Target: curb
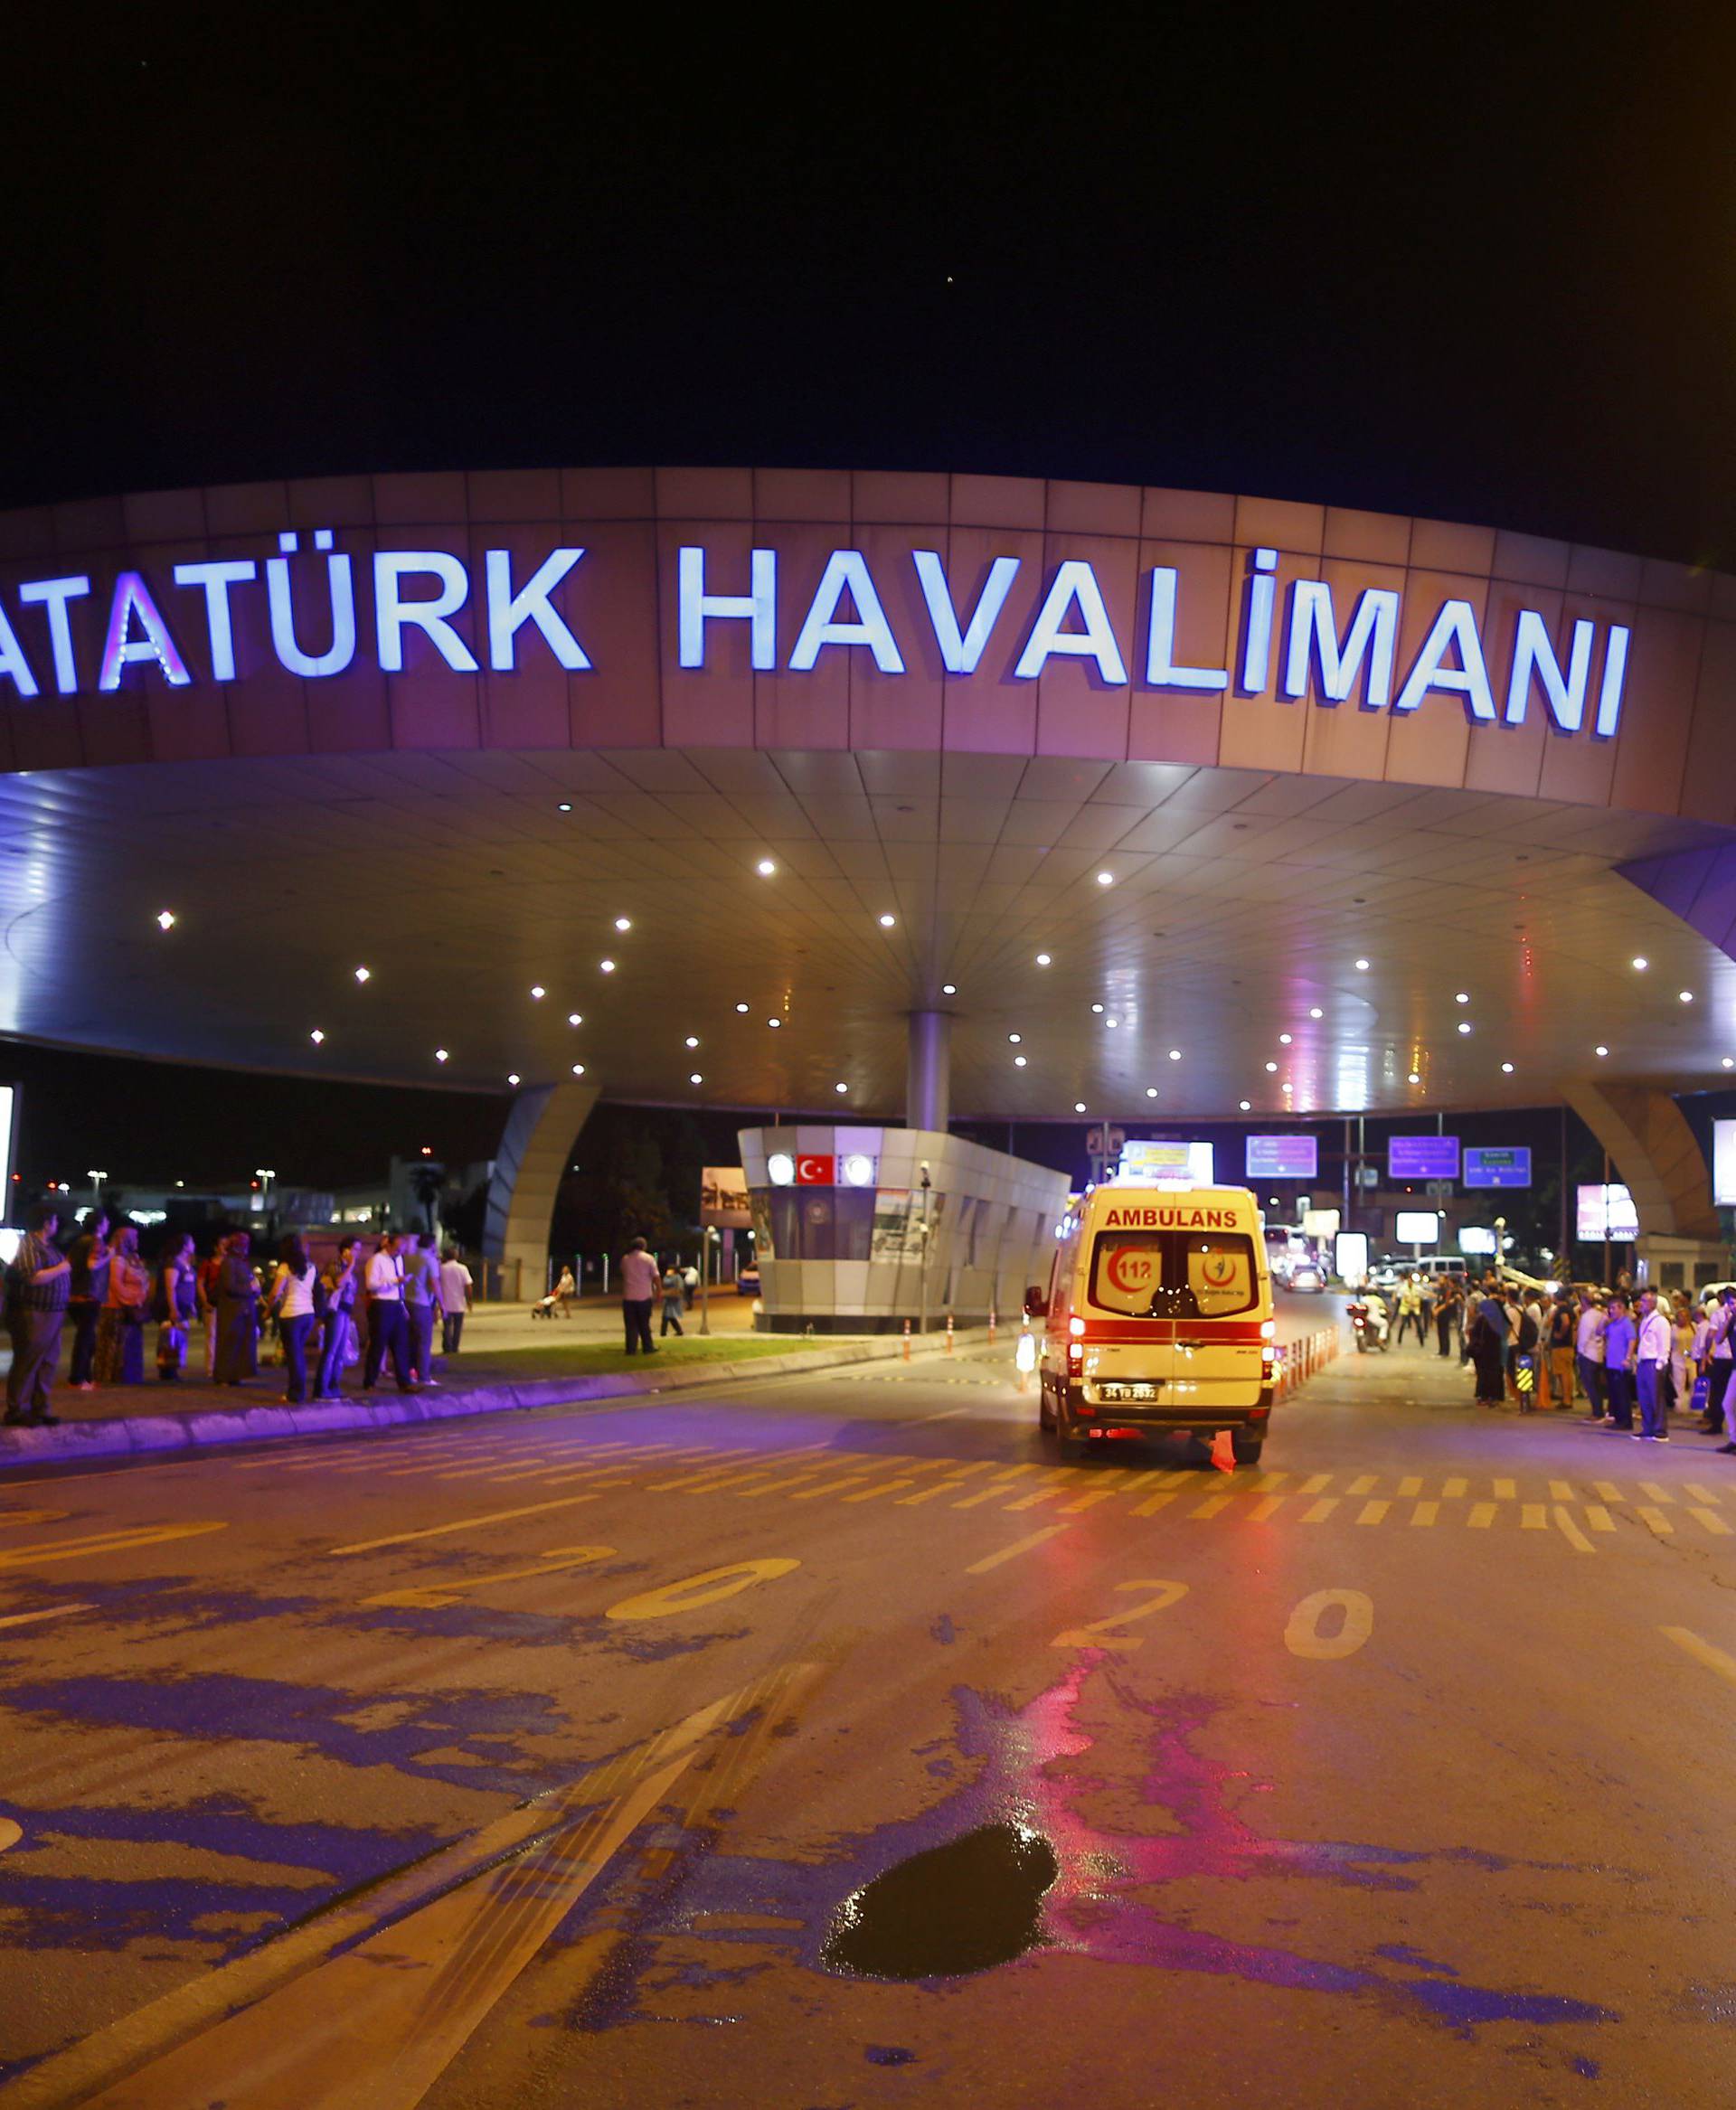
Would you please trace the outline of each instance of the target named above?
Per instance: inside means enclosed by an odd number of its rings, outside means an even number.
[[[637,1399],[651,1399],[705,1385],[750,1383],[861,1362],[901,1358],[904,1342],[897,1335],[838,1348],[799,1352],[741,1364],[719,1363],[675,1371],[654,1385],[625,1373],[587,1378],[531,1380],[449,1391],[443,1388],[377,1402],[354,1399],[322,1406],[264,1406],[179,1416],[143,1416],[65,1422],[53,1428],[0,1428],[0,1465],[146,1455],[218,1445],[326,1435],[552,1406]],[[958,1347],[986,1344],[986,1327],[955,1333],[952,1338]],[[948,1355],[941,1335],[914,1352],[927,1360]]]

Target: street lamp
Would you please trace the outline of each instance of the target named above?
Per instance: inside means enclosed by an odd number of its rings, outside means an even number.
[[[255,1168],[255,1176],[262,1182],[260,1206],[262,1210],[269,1210],[269,1203],[270,1183],[278,1175],[273,1168]]]
[[[101,1187],[109,1176],[106,1170],[90,1169],[86,1174],[91,1183],[91,1205],[93,1211],[100,1206]]]

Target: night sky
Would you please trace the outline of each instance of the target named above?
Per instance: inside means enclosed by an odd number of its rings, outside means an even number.
[[[1142,21],[935,12],[804,23],[736,14],[699,33],[687,14],[637,15],[639,36],[580,9],[555,28],[508,10],[158,7],[101,14],[88,32],[45,8],[8,28],[8,223],[0,252],[0,506],[104,492],[356,469],[630,462],[944,467],[1231,489],[1508,525],[1736,569],[1736,160],[1731,151],[1736,22],[1726,11],[1150,9]],[[442,1155],[482,1154],[500,1107],[437,1094],[377,1125],[368,1096],[86,1060],[58,1093],[27,1050],[38,1173],[93,1108],[153,1140],[129,1164],[286,1124],[308,1141],[308,1178],[368,1177],[443,1104]]]

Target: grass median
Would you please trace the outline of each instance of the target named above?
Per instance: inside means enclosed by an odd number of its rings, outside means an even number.
[[[656,1356],[628,1355],[620,1345],[563,1343],[479,1353],[473,1363],[468,1356],[449,1357],[439,1367],[443,1384],[450,1387],[465,1382],[486,1382],[494,1378],[549,1378],[626,1373],[764,1360],[840,1343],[833,1337],[823,1342],[798,1335],[758,1334],[672,1338],[661,1342]]]

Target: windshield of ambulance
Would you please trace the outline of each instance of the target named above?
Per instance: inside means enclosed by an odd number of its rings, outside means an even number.
[[[1240,1233],[1129,1229],[1099,1231],[1094,1244],[1089,1289],[1090,1302],[1097,1308],[1121,1315],[1165,1318],[1220,1317],[1246,1312],[1257,1307],[1257,1276],[1251,1239]]]

